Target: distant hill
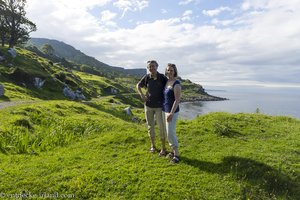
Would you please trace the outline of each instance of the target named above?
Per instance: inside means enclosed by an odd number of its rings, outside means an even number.
[[[133,106],[140,107],[143,105],[135,89],[134,84],[138,82],[139,78],[132,76],[118,76],[121,74],[115,73],[104,74],[97,71],[92,71],[89,74],[89,66],[84,66],[84,68],[79,64],[67,61],[63,63],[58,59],[54,60],[47,59],[44,54],[36,49],[32,51],[19,47],[15,48],[17,56],[14,58],[5,53],[5,60],[0,61],[0,85],[4,90],[4,94],[0,95],[0,101],[39,100],[59,100],[74,99],[73,97],[76,91],[84,95],[86,100],[101,97],[113,95],[115,99],[119,99]],[[7,52],[8,46],[0,47],[0,52]],[[67,87],[68,92],[65,91]]]
[[[121,67],[119,67],[111,66],[98,60],[93,57],[86,55],[82,52],[81,51],[74,48],[74,47],[63,42],[51,39],[41,38],[31,38],[26,45],[27,46],[34,46],[38,48],[40,51],[43,46],[43,45],[48,44],[52,46],[54,50],[54,54],[59,57],[71,61],[75,63],[82,64],[89,66],[93,66],[94,67],[100,71],[105,73],[109,73],[113,72],[122,73],[128,75],[132,75],[140,77],[146,73],[146,69],[125,69]]]

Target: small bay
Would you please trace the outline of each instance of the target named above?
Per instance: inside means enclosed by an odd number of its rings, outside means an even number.
[[[263,114],[279,116],[289,116],[300,119],[300,88],[288,88],[282,87],[278,88],[272,87],[207,87],[206,90],[209,94],[216,96],[227,98],[230,100],[220,101],[208,101],[186,102],[180,104],[180,110],[181,108],[180,117],[182,119],[193,119],[200,115],[206,114],[211,112],[248,113],[254,113],[258,112]]]

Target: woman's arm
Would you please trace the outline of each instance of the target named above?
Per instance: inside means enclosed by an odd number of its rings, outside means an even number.
[[[173,114],[174,114],[180,102],[181,98],[181,88],[180,84],[176,84],[174,87],[174,91],[175,101],[173,103],[172,108],[170,113],[168,114],[167,119],[168,122],[172,121]]]

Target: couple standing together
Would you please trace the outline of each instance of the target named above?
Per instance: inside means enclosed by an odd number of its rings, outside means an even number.
[[[171,152],[167,155],[172,158],[171,162],[178,163],[180,159],[178,148],[178,141],[176,135],[176,122],[178,117],[179,111],[179,104],[181,96],[181,87],[180,83],[177,79],[178,75],[178,72],[175,64],[168,64],[165,70],[165,75],[161,74],[157,71],[158,64],[155,60],[147,61],[147,68],[150,73],[146,75],[137,83],[137,90],[144,102],[145,110],[145,115],[148,127],[148,134],[150,138],[151,145],[150,152],[156,152],[155,137],[155,119],[158,126],[159,134],[161,142],[161,148],[159,156],[166,156],[167,152],[166,147],[166,137],[168,141],[171,148]],[[142,89],[142,88],[146,89],[145,94]]]

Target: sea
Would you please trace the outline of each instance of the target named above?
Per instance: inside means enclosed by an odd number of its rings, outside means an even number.
[[[274,87],[251,87],[247,86],[241,87],[226,86],[222,87],[213,86],[205,88],[204,86],[206,92],[211,95],[227,98],[229,100],[219,101],[206,101],[188,102],[184,102],[180,104],[180,119],[193,119],[200,115],[215,112],[244,113],[254,113],[258,112],[263,114],[277,116],[288,116],[296,118],[300,120],[300,88]]]

